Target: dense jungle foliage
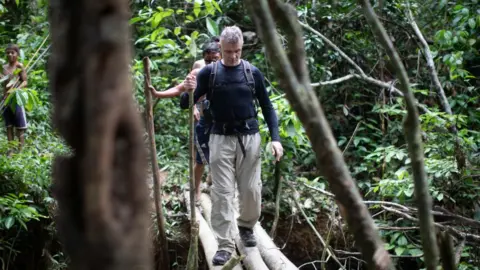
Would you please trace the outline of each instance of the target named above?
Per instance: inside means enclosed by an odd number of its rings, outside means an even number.
[[[415,217],[415,199],[407,149],[403,133],[402,121],[406,112],[404,100],[391,91],[396,83],[388,58],[377,42],[355,0],[308,1],[289,1],[297,7],[299,20],[317,31],[313,32],[304,28],[304,37],[312,83],[321,82],[315,89],[346,161],[379,228],[382,238],[399,269],[423,269],[422,251],[417,223],[407,217]],[[424,106],[420,116],[429,184],[435,207],[435,222],[444,228],[453,228],[457,233],[455,243],[460,259],[459,269],[480,269],[480,82],[480,12],[478,0],[436,1],[374,0],[375,9],[402,57],[418,102]],[[201,58],[201,47],[213,36],[219,35],[224,26],[236,24],[245,32],[245,42],[243,56],[263,72],[278,116],[285,156],[282,162],[283,180],[293,183],[301,195],[300,202],[310,219],[348,269],[356,267],[361,259],[328,191],[328,184],[318,175],[315,157],[303,128],[290,106],[277,82],[260,39],[242,1],[236,0],[152,0],[131,0],[131,17],[133,57],[131,64],[133,93],[140,113],[144,107],[142,58],[147,55],[151,60],[153,85],[158,89],[167,89],[183,79],[195,61]],[[55,203],[51,190],[52,161],[55,155],[70,151],[57,134],[51,120],[52,108],[47,76],[50,44],[48,24],[48,1],[0,0],[0,47],[14,42],[21,47],[20,61],[27,67],[28,87],[14,92],[15,102],[26,106],[29,125],[24,149],[10,156],[6,155],[8,149],[16,146],[8,143],[3,122],[0,135],[0,269],[68,269],[68,260],[56,235],[54,219]],[[154,110],[158,165],[168,174],[164,189],[164,210],[166,217],[166,231],[175,265],[180,269],[185,264],[188,241],[185,237],[185,208],[182,197],[183,188],[188,179],[188,113],[179,108],[179,98],[156,101]],[[281,199],[281,220],[275,241],[295,264],[302,265],[322,258],[322,247],[293,203],[292,193],[285,184]],[[449,115],[443,110],[432,82],[420,41],[407,16],[409,9],[427,41],[442,85],[454,115]],[[269,229],[274,211],[274,171],[273,158],[268,151],[264,151],[262,173],[264,188],[262,225]],[[328,38],[355,63],[356,68],[323,40],[319,34]],[[331,81],[352,74],[358,74],[360,68],[369,79],[349,78]],[[263,148],[268,146],[268,129],[262,121]],[[387,83],[392,87],[383,88],[373,81]],[[381,202],[393,202],[410,208],[388,205]],[[453,124],[458,133],[450,131]],[[282,38],[282,29],[278,29],[278,35]],[[2,56],[0,64],[6,64]]]

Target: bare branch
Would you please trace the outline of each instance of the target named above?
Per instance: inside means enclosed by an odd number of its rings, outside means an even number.
[[[329,85],[331,85],[341,83],[356,77],[359,76],[354,74],[350,74],[343,77],[338,78],[333,80],[320,82],[316,83],[312,83],[311,86],[314,87]]]
[[[434,223],[434,226],[441,229],[445,230],[450,233],[457,238],[462,239],[464,239],[470,242],[480,243],[480,236],[478,235],[463,232],[456,229],[450,226],[443,225],[438,223]],[[420,221],[416,218],[406,213],[400,211],[396,209],[383,206],[382,207],[383,209],[390,212],[395,213],[405,218],[414,222],[418,222]]]
[[[335,254],[336,253],[340,255],[361,256],[360,255],[362,254],[359,252],[352,252],[340,250],[335,250]],[[424,255],[422,254],[418,254],[420,255],[390,255],[391,257],[396,258],[420,258]]]
[[[322,34],[316,30],[311,27],[307,24],[300,22],[299,23],[299,24],[319,37],[326,43],[336,51],[348,62],[361,74],[359,75],[366,77],[366,75],[362,69],[348,56],[337,46],[335,44]]]
[[[350,74],[340,78],[334,80],[323,82],[314,83],[310,86],[317,87],[325,85],[330,85],[339,83],[355,78],[363,80],[367,82],[375,85],[379,87],[390,89],[396,94],[403,97],[403,92],[392,86],[392,82],[385,82],[366,75],[362,69],[345,53],[342,50],[326,37],[318,31],[312,28],[306,24],[299,22],[302,26],[316,35],[322,39],[326,43],[339,53],[342,57],[356,69],[361,74]],[[417,102],[417,106],[425,113],[432,113],[426,106],[421,104]],[[442,122],[446,121],[438,117],[437,118]]]
[[[418,112],[417,107],[417,102],[413,94],[410,90],[408,76],[399,56],[383,26],[376,15],[371,5],[369,0],[358,0],[362,6],[367,20],[392,62],[393,67],[400,82],[400,90],[403,92],[408,112],[404,124],[404,130],[412,165],[415,195],[418,206],[420,222],[420,231],[425,257],[426,268],[430,270],[435,270],[438,262],[438,248],[435,233],[434,234],[433,216],[430,211],[432,207],[432,200],[429,192],[424,163],[424,156]]]
[[[438,206],[435,206],[434,209],[442,212],[448,217],[454,218],[458,220],[462,223],[473,227],[475,228],[479,228],[480,230],[480,222],[472,219],[455,214],[445,209]]]
[[[351,143],[355,137],[356,133],[357,133],[361,123],[363,122],[361,121],[359,121],[355,128],[353,133],[350,139],[342,152],[342,155],[344,155],[346,151],[349,147],[351,144]]]

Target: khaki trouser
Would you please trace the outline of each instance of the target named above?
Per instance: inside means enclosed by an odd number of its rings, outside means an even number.
[[[237,225],[249,228],[253,228],[260,216],[261,210],[261,193],[262,185],[260,177],[261,175],[261,151],[260,146],[261,140],[260,133],[250,135],[242,135],[241,139],[245,147],[246,153],[244,157],[237,136],[228,136],[213,134],[210,135],[209,145],[210,149],[210,167],[212,179],[212,187],[211,191],[212,205],[211,221],[214,233],[218,241],[219,246],[218,250],[225,250],[233,253],[235,246],[233,239],[237,230],[235,227],[235,210],[234,205],[235,185],[237,182],[239,194],[239,216],[237,219]]]

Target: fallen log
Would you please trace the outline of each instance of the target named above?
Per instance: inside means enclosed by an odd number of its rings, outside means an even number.
[[[238,234],[235,238],[235,242],[241,254],[247,255],[245,256],[251,260],[244,260],[245,267],[248,269],[272,269],[270,270],[284,269],[288,270],[293,269],[298,269],[279,249],[261,226],[259,223],[254,228],[254,232],[257,238],[257,247],[253,248],[248,248],[244,247]],[[210,224],[211,201],[210,196],[206,194],[202,194],[201,204],[203,209],[203,213],[206,218],[208,223]],[[235,198],[235,206],[238,207],[238,202]],[[238,211],[236,211],[236,216],[238,216]],[[262,264],[257,264],[260,260]]]
[[[263,260],[257,247],[245,247],[239,235],[238,230],[236,230],[234,241],[241,255],[245,257],[243,261],[243,263],[247,269],[252,270],[267,270],[269,269]],[[258,238],[257,241],[258,243]]]
[[[218,270],[222,269],[222,266],[214,266],[212,262],[213,257],[218,249],[218,245],[214,235],[209,224],[209,223],[202,215],[200,210],[195,206],[196,216],[197,220],[199,224],[199,238],[203,248],[208,267],[211,270]],[[191,209],[190,204],[190,199],[188,190],[185,190],[184,193],[185,203],[187,207],[188,216],[190,219],[190,213]],[[244,270],[240,265],[236,265],[236,266],[231,269],[235,270]]]
[[[201,206],[203,210],[202,213],[210,229],[212,228],[211,218],[212,208],[212,200],[211,200],[209,195],[204,193],[203,192],[200,196],[200,206]],[[238,251],[234,251],[233,255],[232,253],[232,258],[235,257],[240,257],[237,252]],[[246,254],[243,259],[242,257],[242,262],[246,256]],[[217,242],[215,242],[217,244],[217,248],[218,246]]]
[[[279,249],[263,228],[261,227],[260,223],[256,223],[258,224],[254,228],[254,232],[256,236],[258,241],[257,246],[260,252],[260,254],[268,268],[272,270],[293,270],[299,268],[293,264]]]

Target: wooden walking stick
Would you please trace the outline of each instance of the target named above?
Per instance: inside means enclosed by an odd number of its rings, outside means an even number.
[[[194,171],[195,143],[195,137],[194,130],[195,126],[194,119],[194,95],[192,91],[189,95],[189,149],[190,157],[189,161],[190,183],[190,208],[192,209],[191,214],[191,233],[190,246],[187,263],[187,270],[194,270],[198,269],[198,241],[199,225],[197,221],[196,212],[194,210],[196,206],[195,201],[195,194],[196,190],[195,183]],[[199,148],[198,151],[202,151]]]
[[[150,153],[150,160],[152,168],[153,180],[154,195],[156,215],[156,219],[159,233],[157,239],[160,246],[158,269],[165,269],[166,265],[168,270],[170,268],[168,252],[168,244],[165,232],[165,223],[163,214],[162,199],[159,170],[156,155],[156,147],[154,133],[152,97],[149,87],[151,83],[150,74],[150,61],[148,57],[144,57],[143,60],[145,84],[144,90],[146,101],[145,116],[147,132],[148,132]]]

